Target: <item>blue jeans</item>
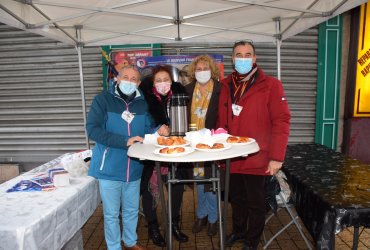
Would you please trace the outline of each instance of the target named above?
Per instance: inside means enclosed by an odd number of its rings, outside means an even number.
[[[99,185],[100,193],[103,205],[105,239],[109,250],[121,250],[121,234],[119,220],[119,215],[120,207],[122,207],[122,239],[125,245],[129,247],[134,246],[137,242],[137,235],[136,231],[138,219],[139,203],[140,179],[136,181],[130,182],[115,181],[99,179]]]
[[[200,218],[200,219],[206,217],[204,216],[208,216],[208,222],[210,223],[214,223],[216,222],[218,218],[217,201],[217,197],[216,193],[212,192],[204,192],[204,184],[197,184],[198,208],[197,206],[197,217]]]

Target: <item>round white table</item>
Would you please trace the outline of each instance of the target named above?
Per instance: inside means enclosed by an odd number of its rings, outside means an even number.
[[[223,151],[207,152],[195,150],[195,151],[189,154],[180,156],[166,156],[155,154],[154,151],[159,148],[152,144],[136,143],[129,147],[128,156],[142,160],[148,160],[155,161],[156,171],[158,175],[158,181],[160,193],[160,197],[162,208],[162,214],[166,224],[167,245],[167,249],[172,249],[171,210],[171,183],[188,182],[201,182],[208,181],[217,184],[218,202],[218,206],[220,221],[220,249],[224,249],[226,216],[227,214],[227,206],[229,186],[230,159],[238,157],[247,157],[248,155],[259,151],[259,145],[255,142],[244,145],[234,145]],[[168,212],[166,217],[165,203],[162,179],[160,169],[160,162],[183,163],[210,162],[221,161],[226,160],[225,176],[224,199],[225,203],[223,213],[221,211],[221,200],[220,175],[217,167],[217,177],[214,176],[214,171],[212,171],[212,177],[208,179],[180,180],[175,178],[174,164],[172,164],[172,171],[169,171],[168,180]],[[214,169],[214,164],[212,164],[213,168]]]

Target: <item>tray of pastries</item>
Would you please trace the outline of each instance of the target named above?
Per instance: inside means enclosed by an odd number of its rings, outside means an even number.
[[[234,136],[230,136],[226,139],[226,143],[230,145],[237,145],[235,146],[242,145],[246,145],[255,142],[255,139],[247,137]]]
[[[217,152],[226,150],[230,148],[231,148],[231,146],[227,144],[223,143],[213,143],[212,145],[203,143],[198,143],[195,145],[195,149],[199,151],[208,152]]]
[[[158,148],[153,151],[154,154],[169,157],[173,157],[186,155],[191,153],[194,152],[194,149],[190,147],[164,147],[162,148]]]
[[[183,146],[181,147],[187,146],[191,143],[187,141],[182,137],[180,136],[173,136],[167,137],[159,136],[157,139],[157,143],[155,144],[154,145],[158,147],[176,147]]]

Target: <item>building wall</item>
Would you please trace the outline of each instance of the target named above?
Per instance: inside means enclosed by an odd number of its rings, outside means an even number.
[[[27,170],[57,157],[65,153],[86,149],[85,139],[78,59],[76,48],[44,37],[8,26],[0,24],[0,163],[18,163],[23,166],[23,170]],[[85,94],[87,105],[91,104],[92,97],[102,90],[101,56],[99,47],[84,48],[82,57],[84,76]]]
[[[353,158],[357,159],[365,163],[366,163],[370,164],[370,118],[352,118],[351,121],[351,133],[350,140],[349,155]]]
[[[342,144],[337,146],[341,146],[342,152],[365,163],[370,163],[370,156],[369,152],[370,144],[370,117],[365,117],[353,118],[354,110],[356,82],[357,58],[360,32],[359,28],[360,14],[360,6],[348,12],[343,15],[344,19],[343,32],[343,55],[347,55],[347,59],[343,59],[342,72],[346,72],[346,77],[342,77],[342,87],[345,96],[341,103],[341,108],[343,108],[343,120],[342,133],[338,132],[338,138],[342,138]],[[347,41],[348,45],[344,46]],[[370,85],[370,80],[368,82]]]
[[[344,113],[346,93],[346,89],[348,69],[349,48],[350,38],[350,29],[351,17],[350,12],[347,12],[342,15],[342,47],[341,51],[342,55],[341,69],[340,92],[340,100],[338,120],[338,136],[337,151],[341,151],[342,146],[343,142],[344,124]]]

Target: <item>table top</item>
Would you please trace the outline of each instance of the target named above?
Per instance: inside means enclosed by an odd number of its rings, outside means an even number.
[[[246,156],[259,151],[259,146],[255,141],[251,143],[244,145],[233,145],[229,148],[222,151],[209,152],[199,151],[195,149],[194,152],[185,155],[179,156],[166,156],[155,154],[154,151],[159,149],[155,145],[151,144],[136,143],[129,147],[128,156],[145,160],[159,161],[164,162],[200,162],[222,160],[229,159],[242,156]]]
[[[284,164],[284,169],[297,178],[309,188],[313,190],[326,202],[335,207],[346,208],[370,208],[370,165],[361,163],[359,160],[353,159],[319,144],[299,144],[292,146],[288,146],[286,158]]]
[[[325,238],[332,234],[340,232],[345,227],[357,225],[370,227],[370,165],[351,158],[319,144],[297,144],[288,146],[283,169],[287,176],[295,198],[297,212],[307,228],[315,239],[319,241],[319,247],[327,247],[323,244],[329,244],[331,239]]]
[[[20,181],[30,179],[36,174],[58,166],[62,156],[56,159],[19,176],[0,185],[0,239],[1,237],[0,249],[61,249],[66,242],[82,227],[95,210],[99,201],[98,183],[94,178],[90,177],[70,178],[71,185],[64,187],[60,187],[52,191],[16,192],[6,193],[6,191]]]

